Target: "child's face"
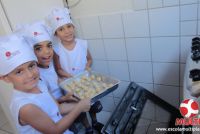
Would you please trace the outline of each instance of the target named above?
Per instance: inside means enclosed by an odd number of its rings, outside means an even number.
[[[48,67],[53,57],[53,52],[52,43],[49,41],[45,41],[41,42],[35,45],[34,47],[34,51],[36,56],[38,60],[38,64],[43,67]]]
[[[8,82],[12,83],[15,89],[26,92],[30,91],[32,89],[37,86],[39,78],[39,73],[36,62],[35,61],[31,61],[26,63],[25,63],[19,66],[14,70],[10,73],[4,77],[4,79],[7,83]]]
[[[73,24],[66,24],[60,27],[56,30],[56,34],[55,35],[63,42],[69,42],[74,41],[74,33],[75,33]]]

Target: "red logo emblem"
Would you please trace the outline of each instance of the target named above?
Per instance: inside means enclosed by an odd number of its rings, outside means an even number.
[[[36,36],[38,35],[38,32],[35,32],[33,33],[35,37]]]
[[[57,22],[59,20],[61,19],[58,17],[56,17]]]
[[[5,53],[6,57],[10,57],[11,55],[11,51],[10,53],[9,51]]]
[[[182,116],[186,118],[190,118],[196,116],[197,115],[199,111],[199,107],[197,102],[192,99],[187,99],[183,101],[182,102],[180,105],[180,110],[179,108],[181,115],[182,113]]]

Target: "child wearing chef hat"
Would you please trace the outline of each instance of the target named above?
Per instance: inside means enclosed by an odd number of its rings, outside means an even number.
[[[56,100],[60,100],[60,99],[63,95],[61,90],[58,86],[58,79],[59,79],[55,71],[54,66],[52,62],[52,59],[54,54],[53,49],[52,40],[48,32],[48,30],[45,26],[45,25],[42,21],[40,22],[36,22],[32,24],[26,26],[22,28],[23,34],[28,43],[31,47],[33,49],[38,61],[38,66],[40,73],[40,77],[45,83],[47,85],[50,92]],[[72,95],[69,91],[68,94],[68,95]]]
[[[49,90],[52,95],[60,104],[60,106],[64,108],[65,112],[65,113],[69,113],[75,106],[79,100],[73,97],[73,93],[69,92],[64,96],[64,95],[61,89],[59,88],[58,83],[59,78],[58,77],[56,72],[55,71],[54,66],[52,61],[54,52],[53,51],[52,39],[51,38],[49,32],[47,28],[43,22],[37,22],[26,26],[24,32],[24,36],[27,41],[28,41],[30,46],[34,49],[34,52],[38,60],[38,65],[40,73],[40,78],[45,82],[48,87]],[[81,120],[86,129],[86,134],[93,133],[92,128],[89,123],[87,119],[86,113],[82,113],[79,119]],[[68,101],[73,101],[73,103],[61,103]]]
[[[30,47],[24,39],[15,35],[10,35],[10,36],[0,41],[0,72],[1,80],[12,84],[14,89],[10,107],[16,126],[20,134],[27,134],[32,133],[30,134],[51,133],[59,133],[70,134],[74,133],[68,130],[67,130],[79,114],[82,112],[88,111],[90,107],[90,100],[81,100],[73,110],[73,111],[68,114],[62,118],[61,113],[62,115],[62,109],[59,108],[57,104],[48,92],[46,85],[42,83],[39,79],[40,79],[39,73],[36,62],[36,58],[33,52]]]
[[[84,71],[85,70],[90,70],[90,67],[92,63],[92,58],[90,53],[88,49],[87,41],[85,40],[79,39],[75,37],[75,28],[70,17],[69,10],[66,8],[55,8],[57,9],[53,9],[46,19],[47,23],[52,30],[52,35],[53,35],[59,39],[60,41],[56,46],[54,50],[56,51],[54,58],[56,70],[59,76],[67,78],[80,73]],[[97,122],[96,113],[101,111],[102,110],[102,106],[99,100],[97,102],[93,104],[91,108],[90,113],[92,120],[93,127],[100,133],[103,126],[104,125],[99,122]]]

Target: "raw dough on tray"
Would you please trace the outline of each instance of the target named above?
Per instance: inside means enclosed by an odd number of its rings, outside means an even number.
[[[64,84],[64,89],[68,90],[75,93],[75,95],[79,96],[82,99],[87,98],[91,98],[95,96],[96,95],[97,95],[106,89],[112,87],[113,85],[112,83],[104,82],[101,76],[96,75],[92,74],[91,76],[85,76],[85,75],[80,77],[80,79],[77,79],[73,80],[65,85]]]

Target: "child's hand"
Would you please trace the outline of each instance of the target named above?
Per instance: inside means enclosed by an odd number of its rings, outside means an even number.
[[[3,76],[0,76],[0,80],[3,80]]]
[[[68,91],[66,95],[61,97],[58,101],[60,103],[61,103],[69,101],[69,102],[72,101],[76,102],[80,101],[76,99],[78,98],[74,98],[73,92]]]
[[[86,66],[85,70],[90,71],[91,71],[91,68],[88,66]]]
[[[58,80],[58,84],[59,84],[66,79],[62,78],[59,77]]]
[[[68,73],[66,73],[66,78],[70,78],[74,76]]]
[[[90,99],[82,99],[84,100],[80,100],[78,104],[79,107],[82,112],[86,112],[90,110],[91,104],[90,100],[91,101]]]

